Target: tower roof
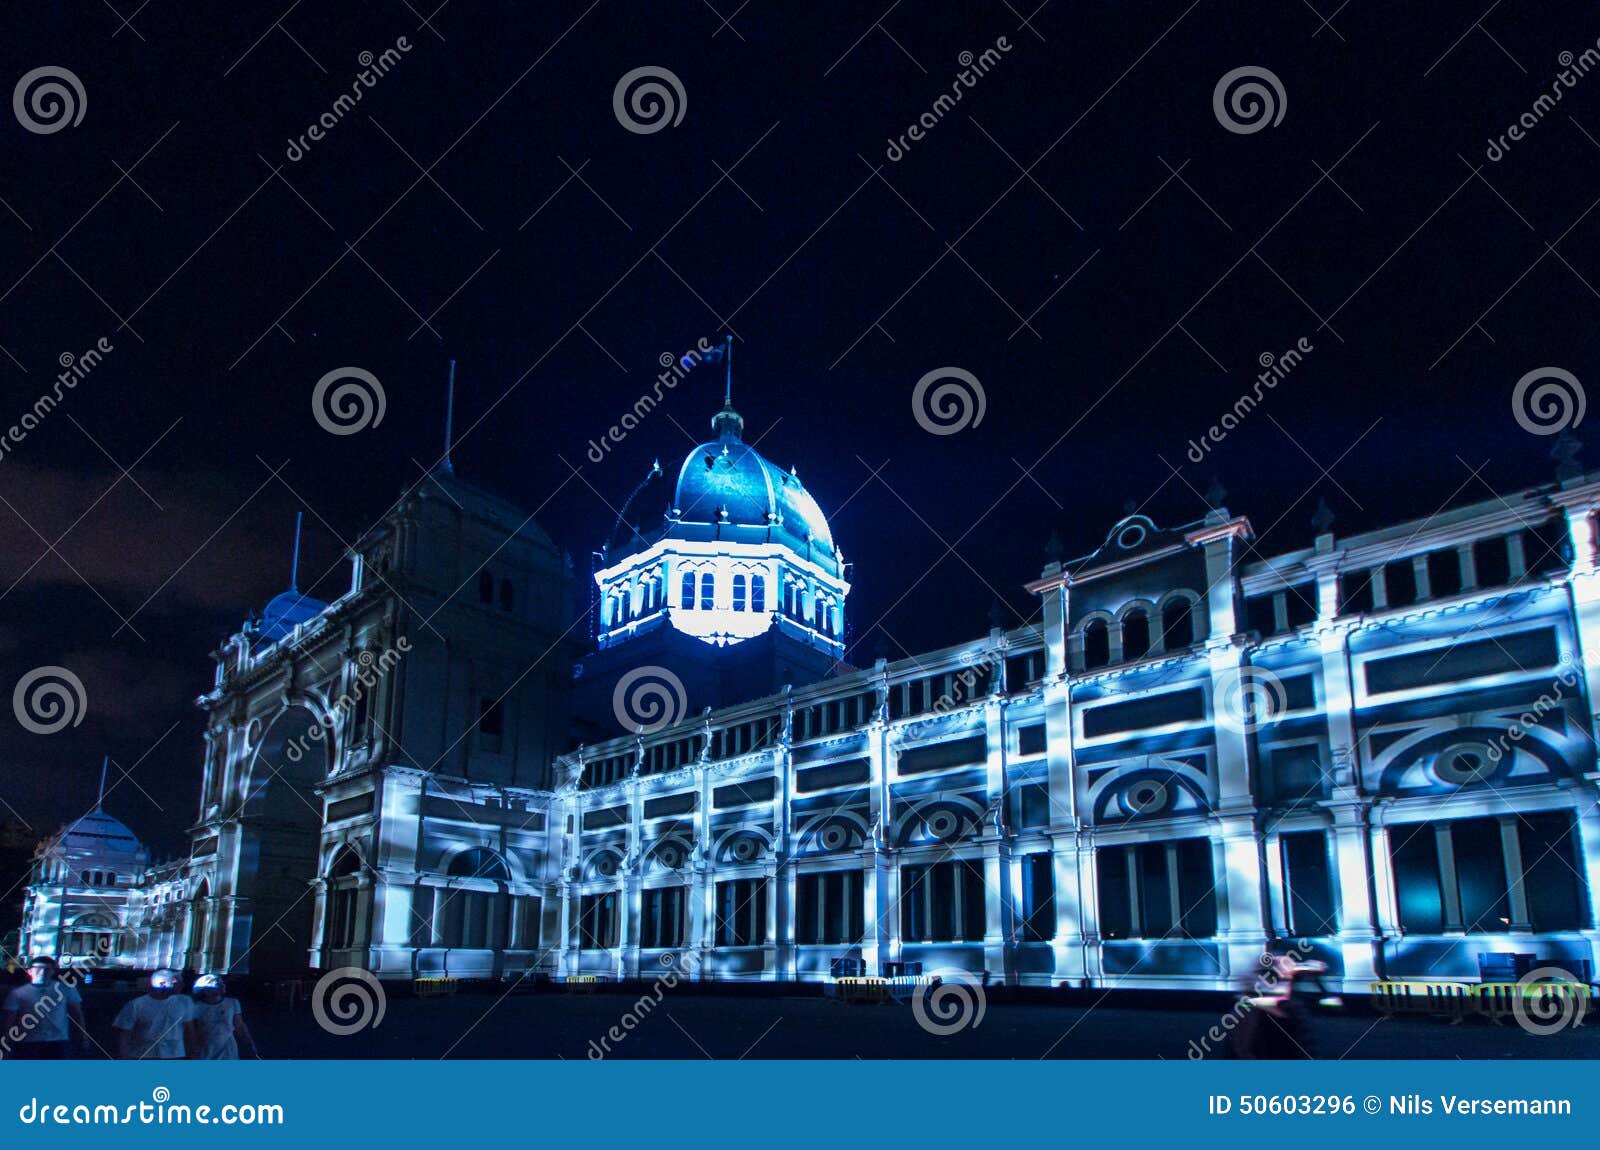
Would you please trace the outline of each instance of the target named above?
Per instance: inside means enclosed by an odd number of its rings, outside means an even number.
[[[695,446],[684,459],[669,497],[664,476],[652,473],[629,500],[607,545],[607,562],[612,562],[663,540],[777,542],[835,575],[841,566],[826,517],[793,468],[786,471],[769,461],[754,447],[743,442],[743,417],[727,402],[711,421],[716,437]]]

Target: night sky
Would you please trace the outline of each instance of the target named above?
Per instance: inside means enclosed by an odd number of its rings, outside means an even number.
[[[1593,378],[1600,297],[1600,68],[1580,78],[1495,162],[1485,152],[1600,34],[1594,5],[1504,2],[1491,7],[1328,0],[1179,4],[959,3],[790,5],[761,0],[509,4],[404,0],[259,6],[89,0],[12,7],[4,18],[6,91],[39,66],[70,70],[84,89],[82,121],[42,133],[0,113],[0,427],[14,424],[73,357],[105,340],[113,349],[0,464],[0,688],[44,664],[70,667],[88,693],[82,724],[48,736],[0,722],[0,813],[43,834],[92,805],[103,752],[120,764],[107,807],[160,849],[178,849],[195,807],[210,651],[287,582],[295,512],[306,514],[302,588],[333,597],[347,579],[342,551],[440,456],[447,360],[458,359],[457,471],[523,504],[573,556],[579,575],[653,458],[674,470],[721,402],[721,368],[700,366],[599,463],[588,450],[653,385],[662,358],[734,332],[734,398],[763,454],[799,470],[853,569],[851,660],[899,657],[981,633],[994,599],[1019,624],[1052,529],[1073,555],[1095,548],[1130,501],[1163,525],[1198,519],[1214,477],[1256,528],[1262,555],[1307,545],[1319,494],[1349,532],[1551,479],[1551,439],[1512,418],[1518,378],[1548,365]],[[316,381],[344,366],[371,372],[386,395],[382,424],[339,437],[313,416]],[[982,422],[936,436],[914,418],[913,388],[942,367],[972,373],[985,397]],[[1213,106],[1218,80],[1241,66],[1269,71],[1282,86],[1281,121],[1229,131]],[[1314,350],[1197,466],[1187,449],[1251,386],[1261,357],[1304,341]],[[681,120],[627,131],[613,107],[619,79],[648,66],[682,84]],[[288,154],[378,52],[410,45],[322,139]],[[887,151],[1002,36],[1008,47],[897,161]]]

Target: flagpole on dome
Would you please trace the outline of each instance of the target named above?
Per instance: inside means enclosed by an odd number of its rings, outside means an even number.
[[[724,351],[725,369],[725,407],[731,408],[731,385],[732,333],[725,337]]]
[[[451,451],[453,435],[453,415],[456,360],[452,358],[449,362],[449,371],[447,387],[447,404],[444,441],[444,451],[440,466],[441,472],[446,475],[453,475],[453,463],[451,457]]]

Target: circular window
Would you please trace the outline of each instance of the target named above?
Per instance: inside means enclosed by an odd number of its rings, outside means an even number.
[[[1145,541],[1147,534],[1146,528],[1142,524],[1136,523],[1131,523],[1120,530],[1116,538],[1117,545],[1123,549],[1131,549],[1138,546]]]
[[[947,809],[941,809],[929,815],[925,822],[926,829],[930,836],[941,841],[946,840],[954,836],[960,829],[961,821],[955,812]]]
[[[760,841],[752,836],[740,837],[733,843],[730,854],[735,861],[746,862],[754,860],[759,856],[761,849]]]
[[[1133,815],[1153,814],[1165,810],[1169,803],[1170,794],[1166,785],[1158,780],[1146,779],[1134,783],[1128,787],[1121,797],[1121,805],[1128,814]]]
[[[611,853],[606,853],[597,857],[594,866],[595,873],[602,877],[609,877],[615,874],[618,868],[618,859],[616,855]]]
[[[1448,748],[1439,754],[1434,764],[1434,772],[1440,780],[1450,785],[1459,786],[1484,781],[1493,776],[1498,766],[1488,747],[1477,743],[1456,745]]]
[[[683,864],[684,858],[682,849],[678,844],[670,843],[659,847],[656,853],[657,861],[667,869],[677,869]]]
[[[848,846],[850,838],[848,830],[843,824],[833,823],[823,828],[818,837],[819,844],[823,849],[831,851],[844,849]]]

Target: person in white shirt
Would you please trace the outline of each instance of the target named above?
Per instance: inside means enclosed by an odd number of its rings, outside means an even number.
[[[242,1048],[252,1057],[260,1058],[253,1038],[244,1020],[238,999],[225,997],[225,986],[220,976],[208,974],[196,978],[192,988],[194,1003],[190,1034],[189,1058],[205,1060],[238,1060]]]
[[[5,997],[0,1025],[0,1055],[14,1059],[65,1059],[85,1032],[81,998],[76,986],[60,977],[56,960],[45,955],[31,960],[28,970],[29,983],[12,988]]]
[[[176,994],[180,980],[179,975],[172,970],[160,970],[150,977],[151,992],[127,1002],[112,1023],[117,1035],[117,1056],[121,1059],[181,1059],[187,1056],[186,1029],[193,1015],[193,1001],[186,996]]]

